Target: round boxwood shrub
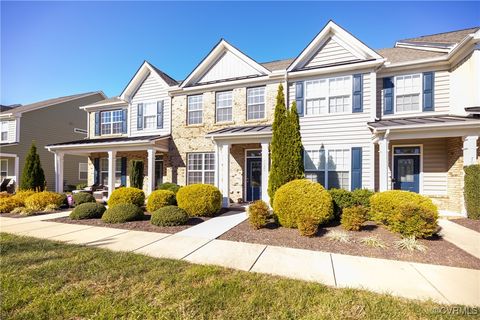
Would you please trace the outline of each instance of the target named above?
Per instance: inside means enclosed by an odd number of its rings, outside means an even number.
[[[249,222],[252,227],[256,229],[259,229],[265,226],[267,223],[269,215],[269,208],[267,204],[262,200],[257,200],[248,206],[248,214]]]
[[[130,203],[122,203],[116,205],[113,207],[109,207],[103,214],[101,219],[105,222],[110,223],[122,223],[130,221],[142,220],[144,218],[144,214],[142,209],[135,205]]]
[[[87,202],[76,206],[70,214],[70,218],[75,220],[86,219],[94,219],[101,218],[106,209],[105,206],[99,203],[93,202]]]
[[[81,192],[73,194],[73,198],[75,206],[81,205],[82,204],[92,202],[96,202],[96,200],[92,194],[85,192]]]
[[[334,211],[336,216],[338,217],[342,214],[342,209],[349,207],[351,207],[355,204],[353,199],[352,192],[342,189],[337,189],[333,188],[333,189],[328,190],[329,194],[331,195],[334,207]]]
[[[22,207],[22,205],[21,201],[16,199],[13,197],[3,197],[5,198],[0,198],[0,213],[9,213],[15,209],[16,208]]]
[[[144,206],[145,202],[145,195],[143,191],[139,189],[131,187],[122,187],[113,191],[109,199],[108,200],[108,204],[109,208],[113,207],[120,204],[132,204],[140,207]]]
[[[25,201],[25,207],[30,210],[35,211],[44,211],[47,207],[52,208],[60,208],[64,202],[65,197],[58,193],[54,192],[46,191],[35,193],[28,197]]]
[[[176,203],[175,197],[175,193],[173,191],[165,190],[156,190],[149,195],[147,199],[147,205],[146,207],[148,212],[153,212],[163,207],[173,205]]]
[[[362,224],[368,220],[368,211],[365,207],[361,206],[355,206],[353,207],[344,208],[342,213],[341,220],[341,224],[343,228],[349,231],[359,231]]]
[[[218,213],[221,208],[222,200],[222,195],[218,188],[214,186],[206,184],[191,184],[178,189],[177,198],[178,207],[183,209],[191,216],[213,216],[214,214]]]
[[[273,209],[280,225],[285,227],[294,228],[300,225],[302,234],[304,231],[311,235],[315,234],[319,225],[328,221],[333,217],[333,205],[332,198],[328,192],[319,184],[306,179],[298,179],[289,182],[278,189],[275,194],[273,205]]]
[[[365,208],[370,208],[370,199],[373,194],[375,194],[374,192],[367,189],[355,189],[355,190],[351,192],[352,200],[355,206],[362,206]]]
[[[169,182],[165,182],[157,186],[157,190],[168,190],[173,192],[176,194],[181,187],[181,186],[178,185],[174,183]]]
[[[165,206],[160,208],[152,213],[151,220],[150,220],[153,225],[160,226],[176,226],[185,224],[188,221],[189,217],[188,213],[184,210],[176,206],[171,205]]]

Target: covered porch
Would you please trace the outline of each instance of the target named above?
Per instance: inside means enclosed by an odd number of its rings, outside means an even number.
[[[54,159],[55,163],[55,187],[57,192],[63,192],[64,159],[65,155],[81,155],[89,157],[88,168],[88,185],[93,185],[106,187],[108,198],[113,190],[121,186],[130,186],[129,180],[131,161],[136,160],[140,160],[144,162],[144,182],[143,189],[148,196],[155,189],[157,184],[162,182],[163,178],[166,174],[166,167],[164,162],[168,161],[168,147],[170,136],[143,136],[141,137],[122,137],[98,139],[89,139],[67,142],[46,146],[47,149],[55,155]]]
[[[272,136],[271,125],[259,125],[257,126],[242,126],[225,128],[208,133],[205,138],[211,139],[215,147],[215,179],[214,184],[221,190],[223,197],[223,207],[229,207],[232,202],[249,202],[260,199],[269,204],[268,187],[268,182],[270,163],[269,148]]]
[[[471,117],[447,116],[433,116],[431,117],[424,117],[384,120],[377,121],[369,124],[373,131],[377,150],[376,159],[376,189],[380,191],[397,189],[415,192],[430,197],[442,214],[465,216],[465,212],[463,196],[464,166],[479,163],[479,151],[480,119]]]

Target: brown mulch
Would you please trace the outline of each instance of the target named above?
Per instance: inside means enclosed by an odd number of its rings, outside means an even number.
[[[457,219],[453,219],[449,220],[451,221],[458,224],[475,231],[480,232],[480,220],[476,220],[465,218],[461,218]]]
[[[329,225],[321,228],[315,237],[310,238],[299,235],[298,230],[280,227],[273,223],[268,224],[265,228],[255,230],[249,225],[248,220],[243,222],[219,237],[219,239],[295,248],[321,251],[344,254],[415,262],[440,265],[480,269],[480,260],[437,236],[428,239],[420,239],[419,242],[427,247],[426,252],[404,250],[395,248],[394,242],[402,238],[381,226],[377,226],[369,221],[359,232],[351,231],[345,231],[337,222],[333,222]],[[351,242],[345,243],[330,240],[325,235],[333,230],[344,231],[350,235]],[[375,248],[360,243],[360,239],[369,236],[376,236],[386,244],[387,248]]]

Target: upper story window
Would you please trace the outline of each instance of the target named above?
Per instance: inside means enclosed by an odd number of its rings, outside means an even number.
[[[223,92],[217,92],[216,95],[216,122],[221,122],[232,121],[233,117],[232,116],[233,94],[232,91],[227,91]]]
[[[0,179],[2,179],[2,180],[8,176],[8,159],[0,159]]]
[[[102,135],[115,134],[119,134],[123,132],[123,117],[122,110],[114,110],[110,111],[104,111],[100,112],[100,126]]]
[[[143,106],[143,128],[146,129],[154,129],[156,128],[157,106],[156,102],[150,102],[148,103],[144,103]]]
[[[7,121],[1,121],[0,124],[0,140],[1,142],[5,142],[8,141],[8,130],[9,122]]]
[[[247,88],[247,120],[260,119],[265,118],[265,87],[257,87],[253,88]]]
[[[421,111],[421,101],[420,96],[422,92],[421,74],[415,74],[411,75],[395,76],[395,111],[399,113],[404,112]]]
[[[203,95],[195,95],[193,96],[188,96],[187,107],[187,123],[188,125],[195,124],[201,124],[203,121]]]
[[[352,76],[346,76],[344,77],[338,77],[326,79],[318,79],[305,81],[305,111],[306,115],[315,115],[331,113],[341,113],[350,112],[352,108],[351,100],[352,88]]]

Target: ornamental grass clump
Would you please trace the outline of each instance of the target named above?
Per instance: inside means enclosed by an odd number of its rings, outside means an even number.
[[[111,208],[120,204],[132,204],[142,208],[145,204],[145,195],[143,191],[137,188],[129,187],[120,187],[122,188],[115,189],[108,200],[108,204],[109,208]]]
[[[156,190],[149,195],[147,199],[147,204],[146,208],[148,212],[153,212],[163,207],[168,206],[174,205],[176,203],[175,194],[173,191],[167,190]]]
[[[413,236],[409,237],[407,237],[402,239],[395,242],[395,247],[399,249],[411,251],[417,251],[424,252],[428,249],[427,248],[426,246],[418,242],[418,240]]]
[[[267,224],[270,214],[268,205],[262,200],[257,200],[248,206],[248,210],[247,210],[249,222],[251,226],[255,229],[259,229],[263,227]]]
[[[220,211],[222,203],[222,195],[218,188],[214,186],[206,184],[190,184],[179,189],[176,196],[178,207],[183,209],[191,216],[204,216],[208,217],[216,214]]]
[[[143,210],[134,204],[130,203],[121,203],[109,208],[103,213],[101,220],[107,223],[125,223],[125,222],[141,220],[144,218],[144,214]]]
[[[93,202],[86,202],[76,206],[70,214],[69,217],[74,220],[89,219],[97,219],[101,218],[103,214],[106,210],[105,206],[99,203]]]
[[[188,213],[184,210],[176,206],[171,205],[162,207],[152,213],[151,224],[158,226],[175,226],[182,225],[186,224],[189,219]]]

